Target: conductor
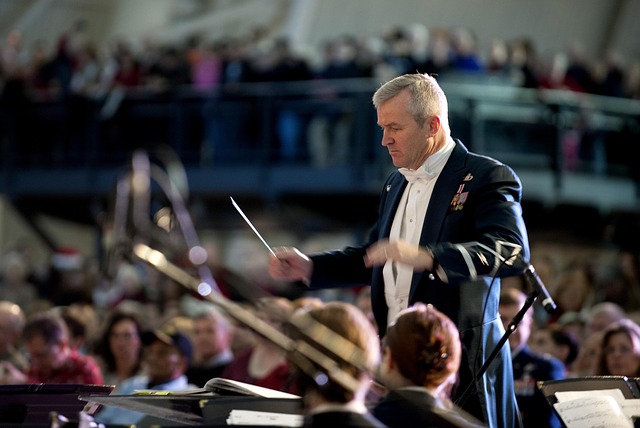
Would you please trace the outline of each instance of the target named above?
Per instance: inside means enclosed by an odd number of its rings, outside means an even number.
[[[292,247],[276,247],[269,261],[269,272],[275,279],[302,281],[311,288],[343,287],[370,284],[373,311],[381,337],[399,312],[417,302],[429,303],[453,320],[460,332],[463,351],[456,390],[452,398],[455,403],[491,427],[512,427],[520,425],[514,393],[510,349],[504,346],[482,377],[476,382],[476,374],[505,332],[498,313],[500,286],[499,278],[521,274],[529,253],[527,232],[522,217],[520,180],[510,167],[494,159],[469,152],[461,142],[452,138],[448,118],[448,100],[435,78],[424,74],[407,74],[395,78],[381,86],[372,97],[377,113],[377,124],[382,130],[382,146],[386,147],[397,170],[388,177],[381,191],[378,219],[366,242],[359,246],[307,255]],[[463,395],[469,398],[461,402],[455,401]],[[464,394],[469,387],[473,394]]]

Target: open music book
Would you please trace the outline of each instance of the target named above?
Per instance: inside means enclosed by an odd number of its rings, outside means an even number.
[[[279,391],[225,378],[212,378],[207,382],[203,388],[199,388],[186,390],[174,390],[170,391],[160,390],[152,390],[144,389],[135,391],[135,395],[151,395],[155,396],[182,395],[207,395],[238,396],[248,396],[270,398],[299,399],[302,398],[296,395]]]
[[[236,395],[255,396],[269,398],[282,398],[299,399],[300,397],[296,395],[275,390],[254,385],[225,378],[213,378],[206,383],[204,387],[205,390],[222,395]]]
[[[292,414],[244,410],[232,410],[229,415],[226,421],[227,425],[239,425],[262,426],[295,427],[301,427],[304,421],[303,416],[298,414]]]

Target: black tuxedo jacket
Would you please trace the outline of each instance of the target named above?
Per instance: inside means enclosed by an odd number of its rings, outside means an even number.
[[[504,329],[498,314],[500,287],[499,277],[521,274],[529,257],[528,238],[521,211],[521,182],[512,169],[494,159],[469,152],[460,141],[456,141],[456,146],[436,182],[426,213],[419,245],[429,248],[446,274],[447,282],[443,281],[433,272],[414,272],[408,305],[418,302],[430,303],[450,317],[459,327],[463,347],[463,360],[461,365],[459,395],[465,390],[503,335]],[[404,177],[396,171],[389,176],[382,189],[378,220],[365,245],[311,255],[314,266],[310,287],[321,288],[370,284],[373,310],[381,336],[386,332],[388,310],[385,299],[382,266],[367,270],[363,260],[367,247],[380,239],[388,238],[397,207],[407,183]],[[514,396],[511,358],[509,348],[504,345],[484,376],[474,387],[475,391],[465,403],[458,403],[461,407],[490,426],[509,427],[518,426],[517,407]]]

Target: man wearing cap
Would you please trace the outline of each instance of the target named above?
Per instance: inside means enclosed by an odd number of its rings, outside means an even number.
[[[190,364],[193,352],[191,341],[187,335],[175,329],[167,328],[144,333],[142,339],[145,346],[143,356],[145,370],[144,373],[124,381],[118,391],[118,395],[130,395],[140,390],[154,390],[171,391],[197,389],[196,385],[190,384],[185,373]],[[96,416],[96,421],[103,424],[129,425],[137,423],[143,418],[145,414],[114,407],[104,407]]]

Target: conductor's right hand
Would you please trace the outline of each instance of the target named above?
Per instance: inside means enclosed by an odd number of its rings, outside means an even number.
[[[273,248],[275,255],[271,255],[269,260],[268,267],[269,273],[274,279],[292,281],[309,281],[312,273],[313,263],[308,257],[296,248],[292,247],[278,247]]]

